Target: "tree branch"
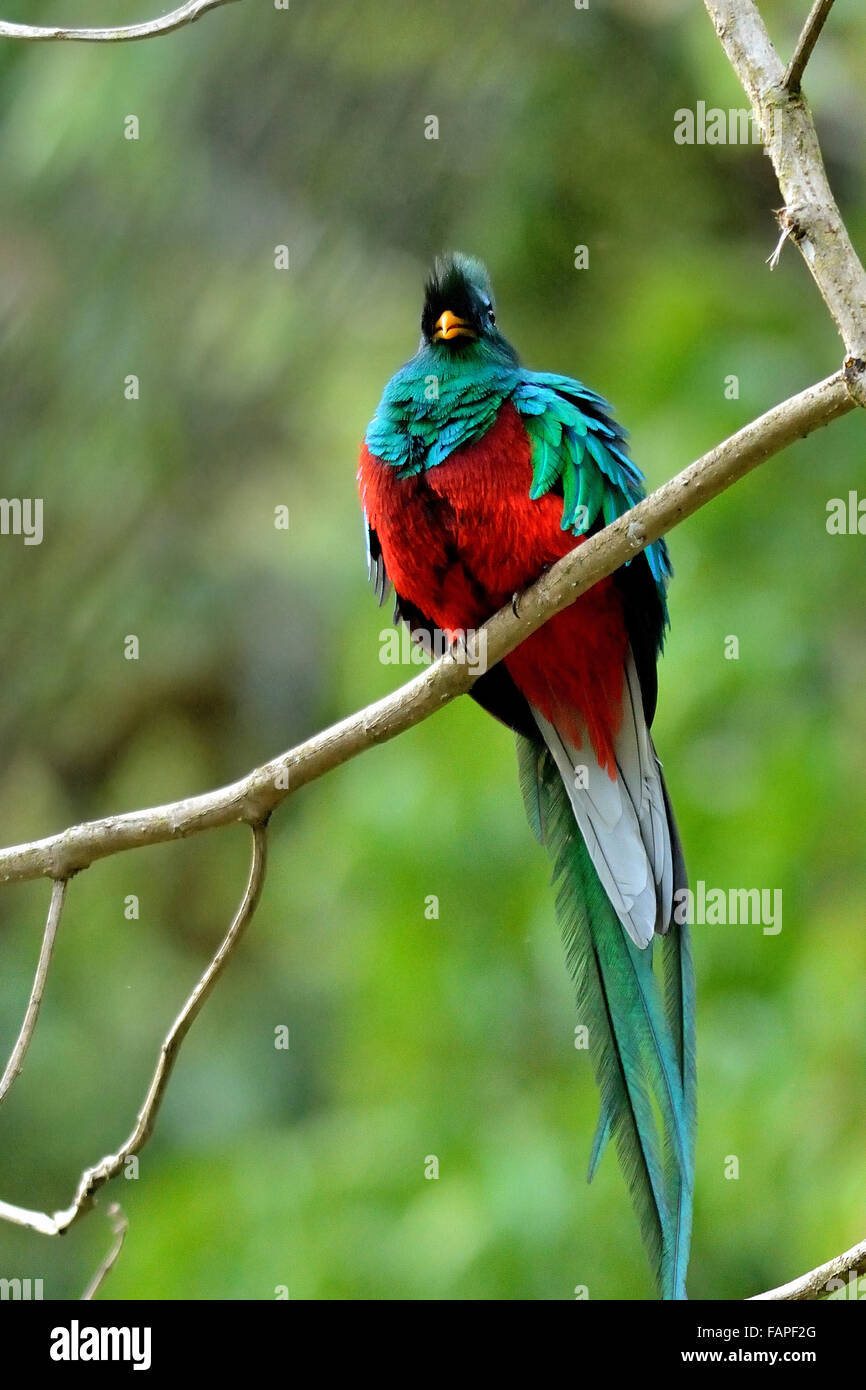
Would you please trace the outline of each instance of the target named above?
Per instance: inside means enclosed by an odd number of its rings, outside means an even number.
[[[727,55],[749,97],[767,149],[773,163],[786,206],[778,215],[781,229],[789,228],[840,332],[850,360],[866,362],[866,273],[853,247],[830,188],[810,110],[802,94],[793,95],[785,86],[785,73],[753,0],[704,0]],[[866,396],[861,395],[860,404],[866,404]]]
[[[804,71],[835,0],[815,0],[800,36],[794,53],[784,75],[783,84],[792,95],[799,94]]]
[[[784,71],[753,0],[704,0],[727,55],[750,99],[787,205],[778,215],[782,236],[769,262],[773,268],[789,235],[795,239],[846,345],[848,369],[855,368],[857,379],[850,388],[859,405],[866,405],[862,366],[866,357],[866,273],[853,247],[830,188],[810,110],[800,91],[801,78],[831,7],[833,0],[815,0],[789,67]],[[755,1298],[795,1300],[821,1297],[830,1279],[865,1268],[866,1246],[866,1242],[790,1283]]]
[[[217,827],[263,819],[290,794],[366,750],[403,733],[470,688],[480,671],[457,649],[446,654],[408,684],[225,787],[173,803],[81,824],[44,839],[0,850],[0,882],[24,881],[43,876],[65,878],[112,853],[182,838]],[[526,591],[519,602],[519,617],[508,604],[486,624],[488,666],[499,661],[559,611],[742,477],[789,444],[854,409],[860,398],[861,369],[851,366],[781,403],[696,461],[624,515],[571,551]]]
[[[253,842],[251,866],[247,886],[230,928],[201,978],[185,1002],[162,1045],[150,1085],[132,1131],[116,1153],[108,1155],[82,1174],[73,1200],[69,1207],[50,1215],[0,1201],[0,1219],[48,1235],[62,1235],[92,1204],[95,1193],[120,1172],[125,1162],[142,1148],[150,1136],[179,1049],[193,1022],[216,983],[256,909],[265,877],[267,840],[264,821],[252,826]]]
[[[114,1266],[122,1250],[128,1231],[128,1220],[119,1204],[111,1203],[107,1209],[107,1213],[114,1237],[111,1248],[100,1264],[82,1296],[80,1301],[89,1301],[93,1299]]]
[[[857,1245],[823,1265],[786,1284],[761,1294],[753,1296],[749,1301],[774,1300],[799,1301],[820,1299],[845,1286],[845,1278],[851,1275],[855,1278],[866,1274],[866,1239]]]
[[[253,856],[247,888],[227,935],[169,1031],[134,1128],[121,1148],[82,1173],[72,1204],[52,1215],[0,1201],[0,1218],[44,1235],[62,1235],[91,1205],[96,1192],[119,1173],[126,1160],[140,1150],[150,1136],[179,1047],[234,950],[258,903],[266,867],[266,818],[288,794],[365,751],[410,728],[470,688],[479,673],[467,659],[473,652],[455,648],[402,688],[223,789],[171,804],[76,826],[53,837],[0,852],[0,881],[24,881],[47,875],[55,880],[49,918],[59,919],[67,878],[100,858],[125,849],[172,840],[241,821],[250,824],[253,834]],[[703,456],[605,529],[583,542],[524,592],[516,612],[509,604],[486,624],[488,666],[501,659],[557,612],[782,448],[854,409],[862,396],[862,367],[852,365],[778,405]],[[43,943],[45,963],[50,953]]]
[[[49,907],[45,925],[40,953],[29,1000],[20,1032],[0,1082],[0,1105],[22,1069],[24,1058],[29,1047],[36,1024],[50,964],[57,930],[64,905],[67,883],[66,879],[54,879]]]
[[[195,21],[208,11],[236,1],[234,0],[188,0],[170,13],[153,20],[133,25],[110,28],[73,28],[33,26],[0,20],[0,38],[34,41],[47,41],[60,40],[90,42],[124,42],[155,37],[172,32]]]

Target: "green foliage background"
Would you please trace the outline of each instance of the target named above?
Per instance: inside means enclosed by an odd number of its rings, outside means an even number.
[[[494,274],[501,326],[532,366],[575,373],[612,399],[653,485],[773,403],[837,368],[841,344],[797,253],[769,273],[779,192],[760,148],[675,145],[676,108],[744,104],[698,0],[572,1],[352,0],[244,0],[166,39],[127,47],[3,44],[0,48],[0,419],[3,495],[45,498],[44,544],[0,538],[0,842],[24,841],[83,819],[217,786],[399,684],[410,672],[379,663],[380,614],[366,586],[355,479],[357,445],[386,378],[415,348],[421,283],[432,254],[454,245],[484,257]],[[270,876],[256,925],[188,1041],[138,1179],[115,1184],[132,1229],[105,1295],[124,1298],[292,1298],[553,1299],[651,1296],[637,1231],[612,1154],[589,1189],[584,1179],[597,1102],[586,1054],[573,1048],[574,1013],[547,885],[547,864],[524,824],[509,736],[466,700],[293,798],[273,820]],[[692,1296],[740,1298],[825,1260],[866,1233],[865,1036],[864,538],[826,534],[826,501],[863,485],[864,423],[851,417],[773,461],[673,534],[676,580],[656,731],[694,875],[713,886],[782,888],[784,928],[698,927],[700,1121]],[[0,1195],[49,1211],[68,1202],[79,1173],[129,1131],[164,1031],[225,927],[246,876],[246,835],[232,830],[103,862],[74,882],[35,1043],[0,1120]],[[866,14],[837,6],[807,77],[833,182],[856,243],[866,247]],[[0,1226],[0,1275],[44,1278],[46,1297],[79,1296],[111,1238],[97,1212],[59,1243]],[[23,1012],[49,892],[39,883],[0,893],[0,1039],[8,1051]],[[5,0],[4,19],[112,24],[148,15],[148,4]],[[780,50],[790,52],[806,3],[763,4]],[[276,244],[290,246],[290,271],[272,268]],[[140,661],[122,658],[127,633],[140,636]],[[124,897],[140,895],[140,920],[124,920]],[[140,376],[140,400],[123,399],[126,374]],[[573,269],[574,245],[590,247],[590,269]],[[122,138],[127,114],[140,117],[140,140]],[[279,503],[291,508],[288,534],[272,524]],[[291,1028],[290,1051],[273,1047],[278,1024]],[[440,117],[439,142],[423,139],[429,113]],[[426,895],[440,897],[439,921],[424,919]],[[739,636],[740,660],[723,659],[727,635]],[[425,1156],[437,1155],[440,1180],[424,1180]],[[727,375],[740,377],[739,400],[724,398]]]

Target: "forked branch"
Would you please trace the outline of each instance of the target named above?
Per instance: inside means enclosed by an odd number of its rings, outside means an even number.
[[[801,78],[831,7],[833,0],[815,0],[788,69],[783,71],[754,0],[704,0],[729,59],[749,97],[762,130],[765,146],[772,160],[786,204],[778,216],[783,235],[770,263],[775,263],[789,234],[797,243],[845,343],[849,366],[860,368],[866,358],[866,273],[853,247],[829,185],[811,113],[800,91]],[[759,1299],[798,1300],[823,1298],[830,1290],[827,1284],[845,1274],[859,1275],[866,1262],[866,1242],[792,1282],[755,1297]],[[852,388],[860,405],[866,405],[862,370]]]
[[[259,900],[266,870],[266,828],[262,821],[251,826],[253,839],[251,867],[245,892],[229,929],[206,970],[185,1002],[163,1043],[151,1081],[134,1126],[126,1140],[115,1153],[106,1156],[82,1174],[73,1200],[68,1207],[51,1215],[0,1201],[0,1218],[46,1235],[61,1235],[91,1206],[95,1195],[104,1185],[119,1174],[127,1160],[139,1152],[151,1134],[180,1045],[224,969],[231,955],[252,917]]]
[[[841,334],[849,360],[866,361],[866,274],[853,246],[829,185],[811,113],[803,95],[794,95],[785,85],[785,69],[771,42],[754,0],[704,0],[726,53],[749,98],[777,176],[786,206],[778,215],[781,228],[790,230]]]

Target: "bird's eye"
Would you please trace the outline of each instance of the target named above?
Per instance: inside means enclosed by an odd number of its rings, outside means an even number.
[[[487,313],[487,318],[490,325],[495,325],[495,314],[492,306],[488,306]]]

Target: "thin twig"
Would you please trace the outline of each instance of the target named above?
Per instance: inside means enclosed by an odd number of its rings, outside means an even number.
[[[403,687],[225,787],[173,803],[81,824],[44,839],[0,850],[0,882],[23,881],[47,875],[64,877],[116,852],[187,837],[212,828],[264,818],[293,791],[313,781],[363,752],[406,731],[470,688],[481,671],[451,651]],[[790,444],[852,410],[860,401],[861,369],[853,367],[828,378],[780,404],[707,453],[628,512],[570,552],[521,595],[517,615],[509,603],[486,624],[487,667],[500,660],[555,614],[754,468]]]
[[[784,75],[783,84],[792,95],[799,94],[804,72],[833,4],[835,0],[816,0],[805,23],[793,55]]]
[[[0,1201],[0,1219],[48,1235],[62,1235],[92,1203],[95,1193],[119,1173],[127,1159],[138,1152],[150,1137],[178,1051],[188,1031],[221,974],[250,920],[258,903],[266,870],[267,837],[265,823],[259,822],[252,826],[253,841],[252,860],[247,886],[230,928],[201,978],[187,999],[163,1042],[151,1082],[131,1133],[116,1153],[108,1155],[82,1174],[71,1206],[50,1215]]]
[[[60,40],[88,42],[125,42],[156,37],[172,32],[193,22],[209,11],[230,3],[236,0],[186,0],[186,2],[168,14],[153,20],[132,25],[110,28],[78,28],[34,26],[9,22],[0,20],[0,38],[14,39],[38,42]]]
[[[775,1300],[798,1301],[821,1299],[845,1286],[846,1281],[866,1275],[866,1239],[857,1245],[823,1265],[786,1284],[755,1296],[748,1301]]]
[[[109,1251],[98,1268],[82,1296],[81,1301],[91,1301],[99,1290],[119,1257],[125,1241],[128,1230],[128,1220],[119,1204],[112,1202],[106,1210],[115,1238]]]
[[[0,1082],[0,1105],[3,1101],[20,1072],[35,1029],[52,955],[57,931],[65,899],[67,879],[54,879],[38,962],[30,996],[21,1029]]]

